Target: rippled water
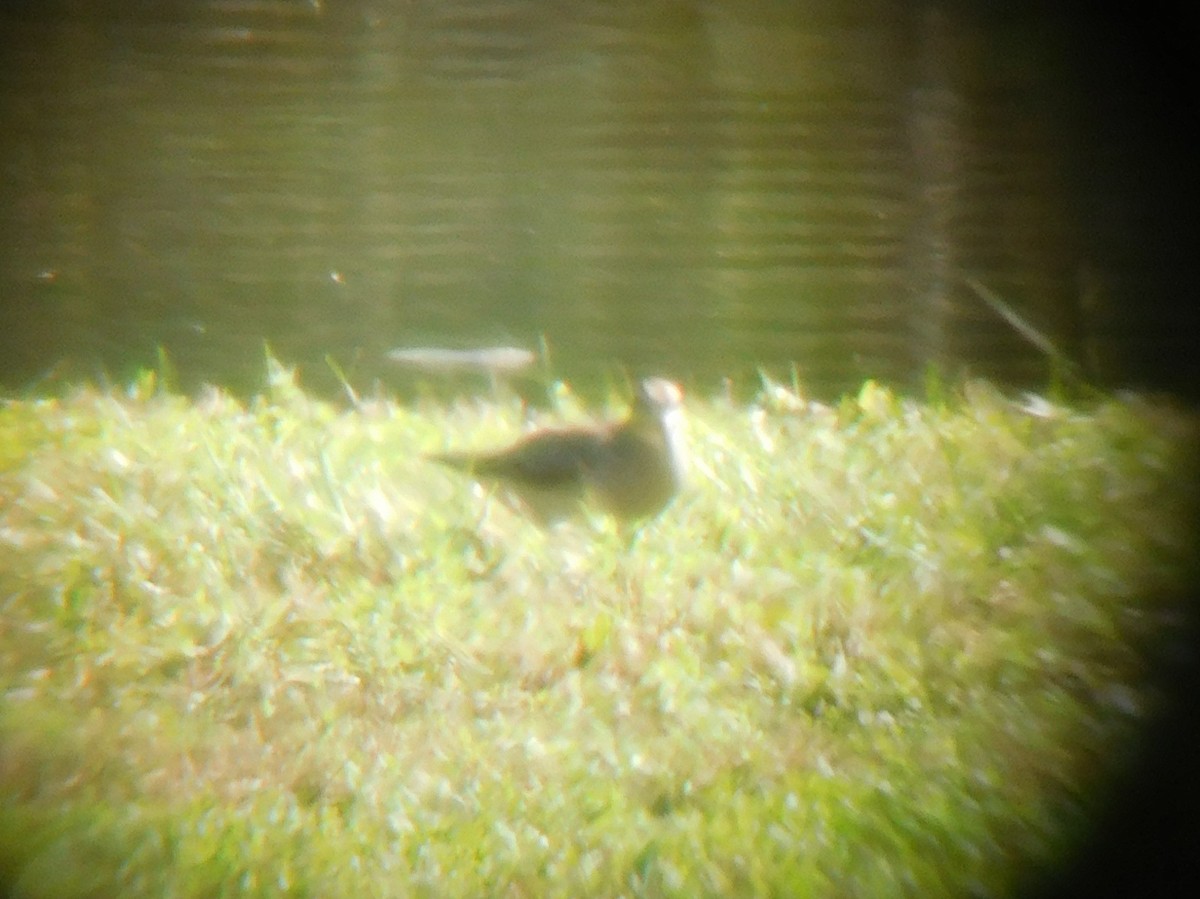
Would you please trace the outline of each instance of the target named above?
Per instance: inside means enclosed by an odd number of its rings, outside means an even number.
[[[319,387],[334,383],[322,359],[330,353],[356,381],[404,389],[407,376],[383,358],[394,346],[549,345],[554,370],[582,382],[650,370],[713,386],[728,374],[747,382],[759,366],[832,394],[868,377],[913,384],[929,360],[1018,383],[1045,383],[1047,360],[963,284],[975,277],[1105,382],[1144,381],[1165,357],[1186,360],[1196,313],[1176,308],[1189,258],[1167,188],[1178,164],[1144,101],[1154,82],[1109,74],[1119,32],[1103,23],[939,13],[905,3],[771,3],[301,2],[234,0],[227,2],[28,5],[0,12],[7,41],[0,92],[1,136],[0,379],[18,389],[42,377],[125,376],[166,348],[188,386],[207,380],[245,388],[260,382],[264,341]],[[1179,361],[1165,383],[1186,382],[1198,363]]]

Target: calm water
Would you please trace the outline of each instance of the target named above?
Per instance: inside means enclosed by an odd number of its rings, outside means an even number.
[[[1044,382],[1046,362],[962,282],[976,277],[1108,383],[1197,383],[1196,312],[1179,299],[1194,292],[1193,217],[1179,179],[1194,179],[1175,121],[1195,114],[1164,95],[1161,82],[1178,52],[1156,44],[1158,69],[1145,68],[1136,43],[1109,22],[992,17],[901,2],[596,3],[441,0],[411,2],[210,1],[6,5],[0,15],[5,41],[0,83],[0,381],[9,388],[105,373],[120,380],[167,348],[188,387],[208,380],[247,390],[260,383],[264,341],[322,390],[334,382],[323,360],[330,353],[359,385],[407,386],[383,353],[399,345],[548,344],[556,372],[586,383],[624,371],[658,371],[701,384],[793,369],[818,394],[851,389],[866,376],[911,385],[929,360],[1025,385]]]

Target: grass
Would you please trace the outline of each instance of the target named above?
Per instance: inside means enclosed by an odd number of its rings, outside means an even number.
[[[149,373],[125,391],[82,387],[56,398],[9,400],[0,411],[0,851],[16,896],[387,896],[1010,895],[1074,846],[1165,700],[1150,673],[1185,623],[1181,595],[1191,578],[1197,420],[1164,404],[1126,396],[1070,407],[1034,397],[1017,402],[978,382],[934,402],[913,403],[871,383],[836,407],[819,406],[770,381],[753,406],[691,398],[692,487],[631,545],[604,519],[544,532],[419,455],[448,446],[502,443],[522,426],[516,401],[403,406],[375,398],[343,410],[312,398],[273,362],[267,391],[247,404],[215,390],[193,399],[171,394]],[[556,419],[583,415],[566,390]]]

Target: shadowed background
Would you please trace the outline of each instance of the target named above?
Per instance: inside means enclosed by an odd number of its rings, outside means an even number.
[[[45,380],[129,376],[164,346],[188,388],[209,380],[241,391],[261,384],[264,340],[320,391],[334,387],[327,352],[361,385],[378,380],[403,392],[406,377],[382,358],[393,345],[549,344],[554,371],[587,387],[621,370],[659,372],[710,388],[726,375],[749,381],[759,364],[830,396],[871,377],[912,386],[930,361],[1019,385],[1045,385],[1047,361],[963,284],[975,277],[1078,360],[1096,383],[1182,390],[1200,381],[1194,346],[1194,213],[1186,199],[1195,180],[1180,122],[1192,114],[1172,76],[1187,65],[1188,37],[1157,19],[1153,36],[1134,35],[1124,21],[973,4],[870,2],[619,2],[231,0],[227,2],[6,3],[0,103],[0,384],[20,390]]]

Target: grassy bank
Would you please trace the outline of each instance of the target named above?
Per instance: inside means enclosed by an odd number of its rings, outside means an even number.
[[[1181,631],[1180,595],[1191,574],[1196,421],[1142,399],[1108,399],[1076,410],[1040,400],[1014,401],[979,383],[935,404],[903,401],[871,384],[836,408],[815,405],[774,384],[752,408],[691,398],[691,488],[630,546],[602,519],[546,533],[418,454],[448,446],[500,443],[521,428],[519,406],[505,401],[422,407],[371,400],[343,410],[311,398],[276,366],[264,397],[244,404],[216,391],[191,400],[157,388],[151,374],[126,392],[85,388],[55,399],[10,401],[0,411],[0,848],[18,895],[572,896],[607,895],[1004,895],[1073,846],[1162,700],[1148,674]],[[582,415],[568,394],[556,419]]]

